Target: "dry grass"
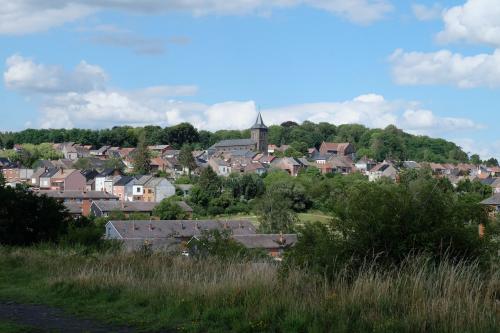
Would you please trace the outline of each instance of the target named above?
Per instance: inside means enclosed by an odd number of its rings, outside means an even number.
[[[212,259],[201,261],[159,254],[147,257],[136,254],[105,254],[94,256],[84,256],[68,250],[42,249],[0,249],[0,267],[11,267],[12,275],[0,269],[0,291],[8,283],[16,284],[15,278],[24,273],[33,279],[23,285],[25,289],[34,288],[26,297],[35,297],[87,313],[102,317],[112,316],[117,321],[131,323],[146,329],[175,328],[190,331],[246,331],[389,332],[498,332],[499,322],[500,277],[498,272],[486,275],[480,273],[475,265],[460,264],[455,266],[445,263],[433,268],[422,258],[410,260],[401,268],[391,271],[381,271],[368,267],[349,279],[340,275],[333,283],[299,270],[293,270],[283,275],[276,263],[228,262]],[[0,297],[14,297],[21,294],[20,288],[14,289],[0,293]]]

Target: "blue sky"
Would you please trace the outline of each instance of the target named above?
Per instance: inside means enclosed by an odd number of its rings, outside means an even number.
[[[100,128],[126,124],[136,125],[155,124],[165,126],[188,120],[202,129],[245,128],[254,120],[257,110],[262,110],[266,123],[279,123],[285,120],[329,121],[338,124],[356,122],[372,127],[383,127],[392,123],[412,133],[442,137],[455,141],[467,151],[481,153],[482,157],[500,156],[500,114],[497,107],[500,103],[500,39],[495,32],[500,28],[500,4],[495,0],[427,1],[361,0],[173,0],[169,1],[149,0],[139,2],[130,0],[3,0],[0,9],[0,57],[3,63],[3,79],[0,88],[0,130],[18,130],[26,128],[71,127]]]

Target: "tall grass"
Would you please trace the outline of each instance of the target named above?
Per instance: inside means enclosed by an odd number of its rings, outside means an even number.
[[[480,273],[475,264],[460,263],[453,265],[445,262],[437,266],[430,265],[424,258],[410,258],[400,268],[384,271],[368,265],[353,277],[341,274],[331,282],[305,271],[293,269],[284,275],[277,264],[271,263],[221,261],[216,259],[196,260],[160,254],[145,257],[138,254],[101,254],[93,256],[81,255],[74,251],[55,249],[12,249],[0,248],[0,298],[32,299],[63,306],[73,310],[117,322],[132,324],[148,330],[171,328],[187,331],[218,331],[346,332],[499,332],[500,275],[498,271],[488,274]]]

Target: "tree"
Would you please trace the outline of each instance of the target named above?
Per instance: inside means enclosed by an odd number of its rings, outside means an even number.
[[[0,244],[13,245],[29,245],[41,242],[45,242],[58,241],[61,236],[66,232],[67,226],[71,219],[64,206],[60,203],[51,198],[44,196],[39,196],[25,189],[21,188],[0,187],[0,201],[2,204],[0,207]]]
[[[491,158],[489,159],[485,162],[488,167],[498,167],[499,165],[499,163],[497,159],[495,158]]]
[[[186,144],[182,146],[182,147],[179,154],[179,162],[183,168],[187,168],[188,170],[189,175],[191,175],[191,171],[195,169],[196,169],[197,165],[195,160],[193,156],[191,147]]]
[[[162,220],[183,220],[188,218],[188,214],[178,205],[179,198],[176,197],[164,198],[153,210],[153,215],[158,217]]]
[[[482,163],[478,154],[474,154],[470,156],[470,163],[474,164],[475,165],[480,165]]]
[[[0,188],[6,187],[5,186],[6,182],[5,178],[3,174],[4,173],[0,171]]]
[[[150,152],[147,146],[143,135],[139,141],[137,148],[133,154],[133,161],[134,173],[139,174],[149,174],[151,170],[151,157]]]
[[[293,232],[296,224],[298,221],[298,217],[292,208],[293,203],[290,199],[282,196],[276,192],[268,192],[260,199],[257,205],[257,213],[260,224],[259,227],[259,231],[265,233],[279,233],[281,232],[286,233]]]

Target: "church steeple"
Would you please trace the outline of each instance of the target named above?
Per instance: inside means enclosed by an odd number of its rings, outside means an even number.
[[[267,126],[264,124],[261,113],[259,112],[255,123],[252,127],[251,129],[267,129]]]
[[[256,150],[262,153],[263,153],[267,154],[268,148],[267,135],[268,129],[266,125],[264,124],[261,113],[259,112],[255,123],[251,128],[251,139],[255,141],[256,143]]]

